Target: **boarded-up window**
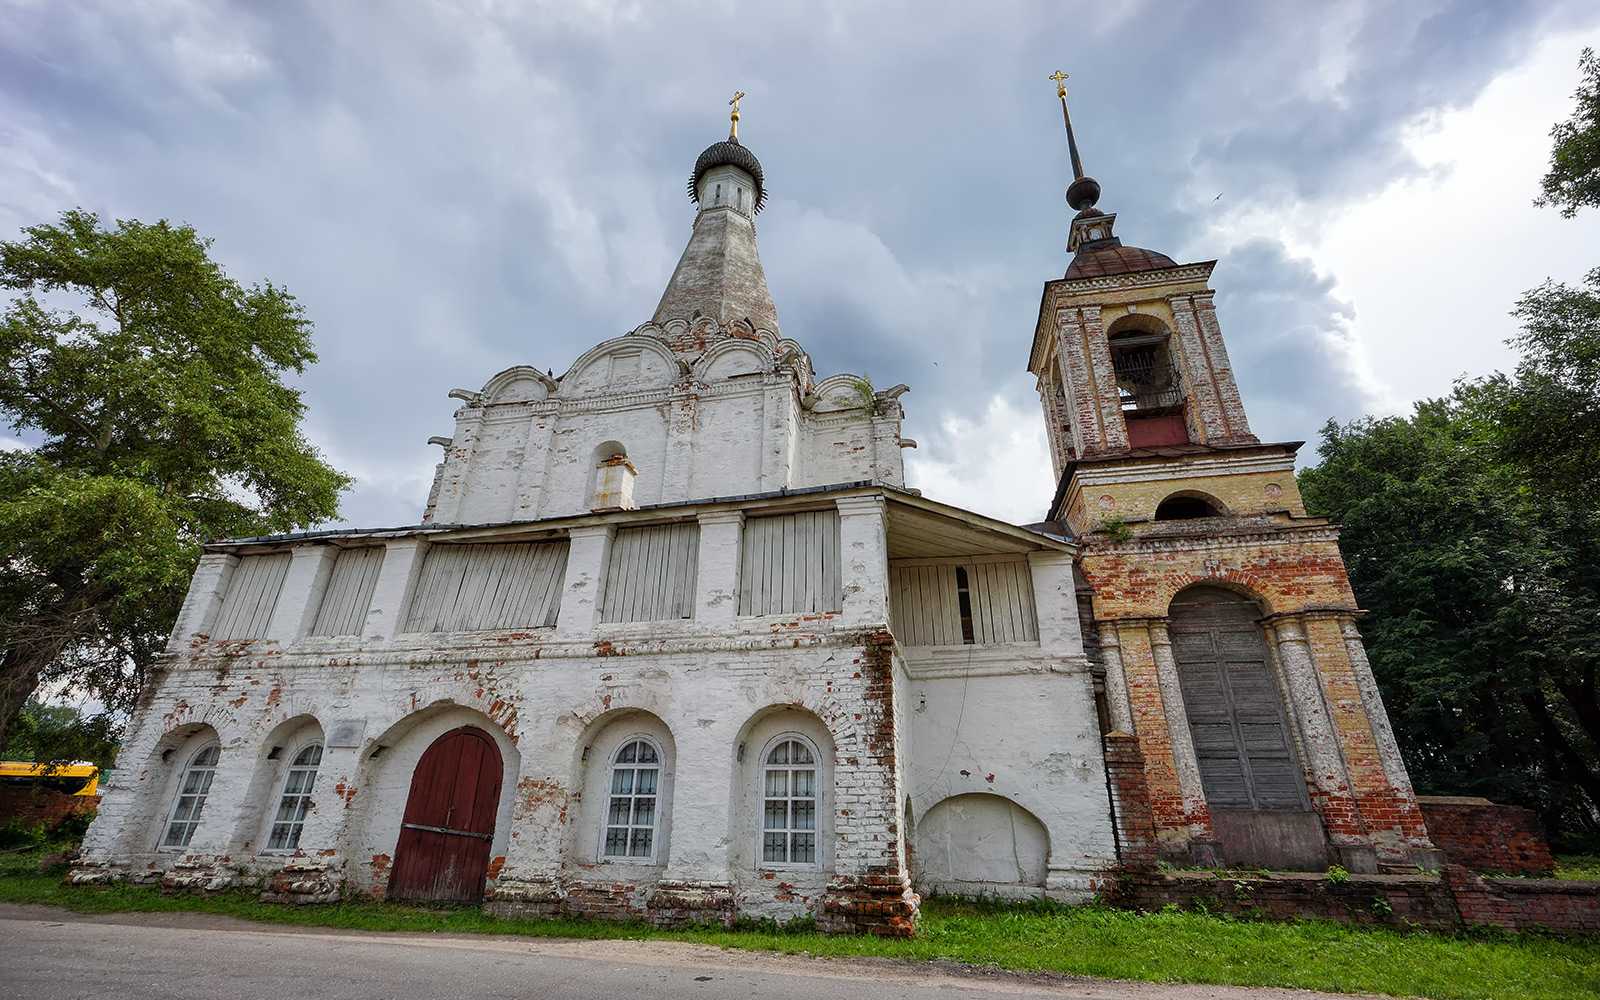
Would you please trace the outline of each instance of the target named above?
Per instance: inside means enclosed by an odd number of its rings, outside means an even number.
[[[1002,561],[917,562],[890,566],[892,629],[903,646],[981,644],[1038,641],[1036,609],[1028,562],[1019,559]]]
[[[698,524],[689,523],[620,529],[611,546],[606,572],[601,621],[608,622],[641,622],[691,618],[693,614],[698,547]]]
[[[365,623],[375,585],[383,562],[384,550],[380,545],[341,550],[336,557],[328,584],[325,590],[311,634],[319,636],[355,635],[360,633]]]
[[[291,558],[291,553],[242,556],[232,575],[210,636],[215,639],[249,639],[266,637],[271,620]]]
[[[842,610],[842,586],[840,570],[838,510],[824,510],[746,519],[743,529],[741,556],[739,614],[758,615],[817,612],[837,612]]]
[[[407,632],[446,632],[554,626],[559,607],[569,545],[564,541],[543,543],[441,544],[428,548],[405,627]]]

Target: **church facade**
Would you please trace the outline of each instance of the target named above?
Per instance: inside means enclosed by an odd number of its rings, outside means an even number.
[[[756,249],[755,225],[766,196],[762,165],[734,133],[699,156],[688,189],[697,209],[689,242],[650,322],[586,351],[562,376],[519,365],[464,391],[420,524],[228,540],[207,545],[160,671],[130,724],[118,771],[70,878],[84,884],[131,878],[185,891],[257,886],[267,900],[318,901],[350,896],[482,904],[497,913],[645,918],[659,924],[812,916],[825,930],[911,933],[921,894],[1092,899],[1119,865],[1152,859],[1366,870],[1430,860],[1432,851],[1364,655],[1333,525],[1305,515],[1294,486],[1293,445],[1263,444],[1251,436],[1211,305],[1210,264],[1186,265],[1120,244],[1077,168],[1069,270],[1046,286],[1032,353],[1060,487],[1045,522],[1018,527],[930,499],[904,485],[901,386],[880,390],[855,375],[818,376],[800,343],[783,335]]]

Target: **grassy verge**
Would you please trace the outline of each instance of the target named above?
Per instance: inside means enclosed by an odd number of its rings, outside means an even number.
[[[1577,880],[1600,880],[1600,854],[1575,854],[1573,855],[1557,855],[1555,877],[1560,879]]]
[[[207,898],[167,897],[145,887],[71,888],[61,885],[59,871],[39,873],[36,854],[0,856],[0,902],[56,905],[80,912],[204,911],[268,923],[383,931],[508,934],[541,937],[664,939],[734,948],[836,957],[883,957],[914,960],[947,960],[1019,970],[1150,981],[1273,986],[1428,997],[1538,1000],[1600,996],[1600,941],[1565,941],[1543,936],[1490,934],[1450,935],[1350,928],[1329,922],[1253,923],[1191,913],[1134,914],[1095,907],[979,904],[934,900],[925,904],[921,936],[907,941],[827,936],[808,931],[770,929],[661,931],[645,926],[574,920],[511,920],[494,918],[476,910],[428,910],[375,902],[303,907],[263,905],[244,893]]]

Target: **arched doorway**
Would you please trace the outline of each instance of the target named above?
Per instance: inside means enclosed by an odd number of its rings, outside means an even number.
[[[1230,864],[1319,870],[1327,865],[1326,837],[1319,817],[1313,812],[1283,702],[1272,669],[1256,604],[1233,592],[1216,586],[1197,586],[1180,593],[1171,604],[1169,628],[1185,709],[1207,803],[1223,857]]]
[[[477,903],[482,899],[501,786],[502,758],[491,737],[476,727],[464,726],[439,736],[424,752],[413,773],[387,896],[396,900]]]

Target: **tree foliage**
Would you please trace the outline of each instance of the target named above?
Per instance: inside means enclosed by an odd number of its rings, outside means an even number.
[[[1579,67],[1584,77],[1574,94],[1576,108],[1571,118],[1554,126],[1550,132],[1553,143],[1550,167],[1541,182],[1543,193],[1534,203],[1559,208],[1563,216],[1571,219],[1580,208],[1600,206],[1600,60],[1592,49],[1586,47],[1580,54]]]
[[[0,455],[0,746],[23,703],[44,680],[65,680],[113,708],[127,707],[165,641],[204,541],[218,537],[295,529],[332,518],[348,478],[327,465],[298,429],[305,406],[283,377],[314,362],[310,324],[291,294],[267,282],[243,288],[209,258],[209,243],[188,227],[123,221],[105,228],[95,214],[79,210],[25,230],[20,241],[0,243],[0,285],[12,293],[0,323],[0,415],[33,446]]]
[[[121,733],[115,719],[104,713],[87,715],[79,709],[70,705],[50,704],[35,699],[27,701],[14,719],[7,743],[0,747],[0,756],[7,760],[42,762],[88,761],[105,768],[113,766]]]
[[[1600,836],[1600,486],[1591,456],[1600,455],[1600,277],[1597,271],[1584,289],[1549,283],[1526,294],[1519,304],[1521,359],[1514,373],[1458,384],[1448,398],[1421,402],[1410,416],[1328,424],[1322,431],[1321,464],[1300,474],[1308,508],[1343,523],[1342,543],[1357,598],[1371,613],[1362,630],[1413,780],[1424,793],[1477,794],[1536,807],[1553,828],[1577,839]]]

